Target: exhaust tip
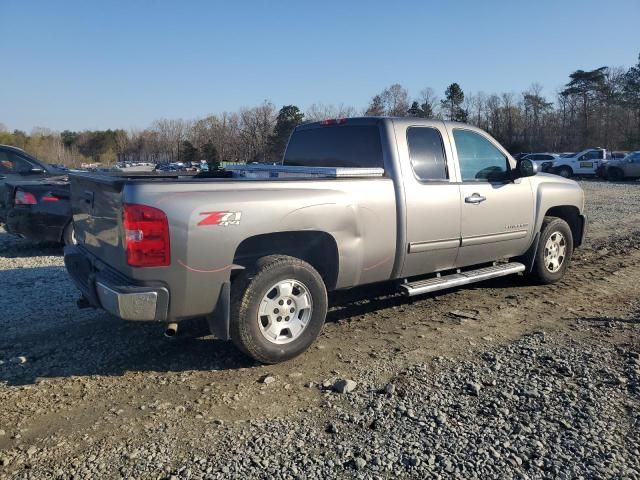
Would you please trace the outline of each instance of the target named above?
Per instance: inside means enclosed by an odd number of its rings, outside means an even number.
[[[169,323],[166,328],[164,334],[165,338],[174,338],[177,334],[178,330],[178,326],[177,323]]]

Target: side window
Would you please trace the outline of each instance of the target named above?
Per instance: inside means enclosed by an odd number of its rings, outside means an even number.
[[[602,159],[603,157],[603,152],[601,151],[590,151],[581,156],[580,160],[591,160]]]
[[[443,141],[440,133],[437,129],[428,127],[411,127],[407,129],[407,139],[410,161],[414,172],[417,178],[424,181],[435,180],[444,180],[448,179],[448,174]]]
[[[32,168],[31,164],[21,157],[13,152],[4,150],[0,150],[0,173],[23,173],[27,172]]]
[[[454,129],[453,134],[463,182],[464,181],[482,181],[501,182],[508,179],[508,161],[506,156],[488,140],[479,134],[468,130]]]

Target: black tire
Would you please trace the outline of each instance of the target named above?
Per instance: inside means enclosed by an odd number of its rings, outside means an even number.
[[[573,252],[573,239],[571,230],[568,224],[563,219],[555,217],[545,217],[542,226],[532,272],[532,276],[541,284],[550,284],[559,280],[564,276]],[[545,258],[545,254],[547,243],[552,236],[557,233],[561,234],[564,240],[565,250],[561,262],[557,259],[559,263],[559,268],[554,271],[552,264],[546,263],[549,257]]]
[[[607,171],[607,179],[610,181],[620,181],[624,179],[624,175],[623,171],[618,168],[609,168]]]
[[[557,174],[562,177],[566,178],[570,178],[573,174],[573,172],[571,168],[567,166],[562,166],[557,170]]]
[[[301,354],[311,346],[320,333],[324,324],[328,306],[326,287],[319,273],[308,263],[298,258],[284,255],[273,255],[259,258],[254,267],[244,271],[233,281],[231,291],[231,312],[230,335],[235,345],[248,356],[263,363],[272,364],[288,360]],[[264,317],[259,318],[259,310],[262,302],[278,283],[290,279],[299,282],[306,287],[311,298],[312,307],[306,325],[297,338],[283,344],[275,343],[266,338],[258,322],[264,322]]]
[[[77,244],[75,236],[74,227],[73,222],[69,222],[65,227],[63,231],[62,238],[64,245],[68,246],[72,246]]]

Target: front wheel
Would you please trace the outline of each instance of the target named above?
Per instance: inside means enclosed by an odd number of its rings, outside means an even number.
[[[571,168],[569,167],[563,166],[558,169],[557,172],[558,175],[564,178],[569,178],[572,176],[573,172]]]
[[[564,276],[572,255],[573,249],[573,239],[571,230],[568,224],[560,218],[554,217],[545,217],[542,227],[532,273],[535,278],[542,284],[548,284],[553,283],[559,280]]]
[[[231,301],[231,322],[230,329],[231,337],[237,347],[252,358],[264,363],[277,363],[293,358],[308,349],[320,333],[325,321],[328,305],[326,288],[321,276],[311,265],[298,258],[282,255],[273,255],[260,258],[252,269],[244,271],[232,284]]]

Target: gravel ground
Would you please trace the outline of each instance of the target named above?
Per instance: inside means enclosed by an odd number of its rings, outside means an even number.
[[[584,181],[590,225],[588,246],[576,254],[568,276],[554,286],[540,287],[515,279],[493,281],[471,288],[408,301],[380,290],[370,301],[371,292],[353,292],[331,311],[321,339],[306,355],[285,364],[266,367],[249,361],[224,342],[210,339],[198,321],[185,325],[175,342],[161,338],[161,326],[120,322],[99,311],[75,309],[77,295],[64,270],[59,247],[31,245],[0,232],[0,433],[0,479],[17,478],[508,478],[640,478],[638,425],[640,350],[638,343],[640,260],[640,184]]]

